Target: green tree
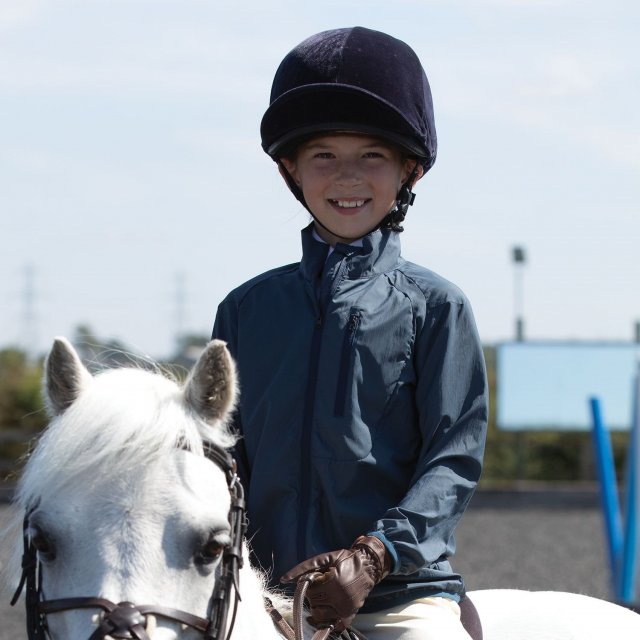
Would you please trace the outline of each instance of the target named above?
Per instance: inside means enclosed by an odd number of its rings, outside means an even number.
[[[41,391],[42,362],[34,363],[30,362],[25,352],[14,348],[0,349],[0,457],[3,467],[11,467],[14,459],[22,455],[26,450],[29,440],[45,426],[47,419],[42,400]]]
[[[41,387],[42,367],[41,363],[33,364],[28,361],[27,354],[17,349],[9,348],[0,351],[0,428],[13,428],[20,427],[31,431],[41,429],[46,421],[41,394]]]

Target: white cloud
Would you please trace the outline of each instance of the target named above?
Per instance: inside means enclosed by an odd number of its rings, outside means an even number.
[[[552,55],[545,59],[537,70],[534,67],[533,79],[523,82],[520,90],[523,96],[539,98],[543,97],[552,98],[583,95],[595,92],[599,85],[605,69],[598,68],[604,66],[591,59],[574,54],[564,52]]]
[[[44,0],[0,0],[0,30],[10,29],[33,21],[41,12],[45,4]]]
[[[557,7],[560,5],[576,4],[576,0],[475,0],[474,4],[482,4],[495,7],[528,8],[541,9],[551,7]],[[468,0],[461,0],[465,4],[470,4]]]
[[[11,93],[54,91],[99,95],[119,91],[139,95],[145,92],[186,94],[245,95],[255,87],[256,78],[268,76],[275,62],[269,59],[269,51],[277,51],[280,34],[266,33],[257,18],[267,10],[260,5],[252,8],[252,19],[243,24],[242,17],[249,9],[243,5],[233,12],[233,22],[224,12],[232,9],[198,1],[126,2],[115,0],[93,0],[89,2],[62,0],[0,0],[0,26],[10,30],[0,43],[0,90]]]
[[[572,133],[592,147],[601,151],[606,157],[615,162],[640,169],[640,131],[631,131],[608,126],[592,125],[588,128],[580,129],[579,131],[573,130]]]

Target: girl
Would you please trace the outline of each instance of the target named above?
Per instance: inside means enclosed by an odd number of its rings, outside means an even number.
[[[412,186],[434,165],[436,138],[430,87],[420,61],[408,45],[383,33],[357,27],[323,32],[304,41],[285,56],[274,78],[270,104],[261,123],[262,147],[274,160],[292,192],[310,212],[314,220],[302,233],[302,261],[261,274],[230,293],[218,309],[212,336],[226,341],[237,363],[242,393],[235,424],[242,437],[236,453],[248,499],[249,529],[255,560],[272,575],[272,584],[308,577],[311,620],[317,626],[340,630],[351,624],[368,637],[419,640],[470,638],[460,622],[460,602],[464,600],[464,582],[448,562],[455,549],[454,532],[480,477],[487,420],[487,385],[483,354],[469,303],[458,288],[428,269],[403,260],[400,253],[401,225],[413,200]]]

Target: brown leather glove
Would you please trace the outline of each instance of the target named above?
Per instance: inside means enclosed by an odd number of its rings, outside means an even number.
[[[373,587],[389,574],[391,565],[391,557],[382,541],[374,536],[360,536],[349,550],[342,549],[318,555],[304,561],[285,574],[280,580],[284,583],[298,580],[307,574],[311,579],[306,595],[310,606],[311,624],[319,628],[333,627],[339,632],[348,627]]]

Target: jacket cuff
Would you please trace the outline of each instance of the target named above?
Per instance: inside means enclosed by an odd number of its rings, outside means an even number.
[[[374,536],[360,536],[353,542],[352,549],[361,549],[373,560],[377,571],[373,577],[376,585],[380,582],[389,574],[391,566],[391,557],[382,541],[378,538]]]
[[[382,532],[377,531],[366,532],[366,536],[370,536],[378,539],[383,543],[388,555],[389,561],[389,573],[393,574],[399,569],[400,563],[398,555],[391,542],[386,538]]]

